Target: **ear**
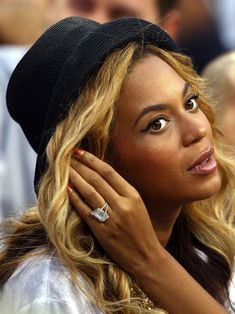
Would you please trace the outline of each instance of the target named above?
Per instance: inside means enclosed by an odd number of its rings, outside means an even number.
[[[180,28],[181,15],[180,10],[176,8],[176,9],[169,10],[165,16],[162,19],[160,24],[163,29],[167,31],[167,32],[173,39],[177,41]]]

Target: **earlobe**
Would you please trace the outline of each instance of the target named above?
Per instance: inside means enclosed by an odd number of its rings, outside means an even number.
[[[161,26],[173,39],[177,41],[180,28],[181,14],[179,9],[172,9],[164,16],[161,22]]]

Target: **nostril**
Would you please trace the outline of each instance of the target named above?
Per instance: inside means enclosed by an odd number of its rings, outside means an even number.
[[[195,138],[191,143],[192,144],[197,143],[202,139],[200,138]]]
[[[206,136],[207,132],[205,128],[200,128],[202,129],[196,128],[198,129],[194,128],[195,129],[188,129],[185,133],[183,137],[183,144],[186,148],[187,147],[193,144],[197,143],[203,139]]]

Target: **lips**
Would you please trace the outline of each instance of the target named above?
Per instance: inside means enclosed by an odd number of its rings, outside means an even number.
[[[214,157],[214,151],[212,147],[209,147],[208,149],[201,154],[193,164],[189,167],[188,171],[201,175],[207,175],[215,171],[217,167],[217,165],[216,161]]]

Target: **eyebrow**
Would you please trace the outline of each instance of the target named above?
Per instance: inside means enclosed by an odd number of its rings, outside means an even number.
[[[156,104],[146,107],[141,111],[136,120],[133,127],[135,127],[138,122],[142,117],[150,112],[155,111],[161,111],[165,110],[169,108],[169,105],[165,104]],[[192,86],[187,82],[185,82],[184,87],[182,93],[182,97],[184,97],[187,93],[188,89]]]
[[[191,86],[189,82],[185,82],[184,88],[182,94],[183,97],[187,94],[188,90]]]

